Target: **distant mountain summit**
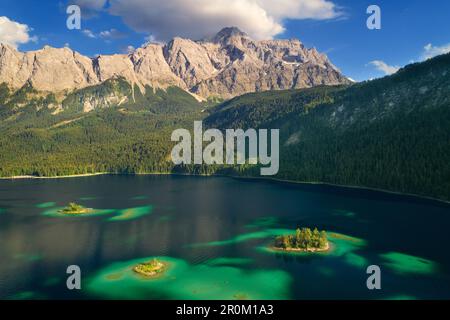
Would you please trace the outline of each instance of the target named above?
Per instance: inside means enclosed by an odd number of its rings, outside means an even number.
[[[213,37],[212,42],[217,43],[226,43],[227,40],[234,37],[248,37],[248,35],[244,32],[242,32],[239,28],[235,27],[226,27],[220,31]]]
[[[86,57],[68,48],[54,48],[47,46],[40,50],[21,53],[11,46],[0,44],[0,83],[5,83],[11,88],[16,90],[28,84],[36,90],[57,93],[76,90],[99,84],[107,80],[120,77],[143,89],[146,85],[155,88],[179,87],[202,98],[217,97],[226,99],[251,92],[311,87],[319,85],[334,85],[351,83],[330,61],[325,54],[321,54],[314,48],[308,49],[298,40],[277,40],[255,41],[235,26],[223,29],[210,40],[195,41],[181,38],[175,38],[166,44],[147,44],[129,54],[103,55],[93,58]]]

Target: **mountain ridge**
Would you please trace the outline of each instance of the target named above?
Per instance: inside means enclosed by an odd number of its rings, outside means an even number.
[[[40,50],[21,52],[8,45],[0,44],[0,83],[5,83],[16,91],[27,84],[39,91],[58,93],[69,92],[98,84],[115,77],[122,77],[143,90],[146,85],[156,88],[164,88],[175,86],[202,98],[217,97],[228,99],[245,93],[294,88],[305,88],[317,85],[333,85],[350,83],[330,61],[326,55],[320,53],[314,48],[308,49],[298,40],[273,40],[255,41],[237,28],[223,28],[212,40],[201,40],[197,41],[176,37],[166,44],[148,43],[128,54],[100,55],[94,58],[87,57],[67,47],[59,48],[45,46]]]

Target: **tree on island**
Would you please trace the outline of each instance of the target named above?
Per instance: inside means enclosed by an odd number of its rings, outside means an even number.
[[[68,204],[68,206],[61,210],[60,211],[61,213],[70,214],[76,214],[87,213],[91,211],[93,209],[88,209],[84,207],[81,205],[72,202]]]
[[[66,211],[71,212],[75,212],[79,211],[84,210],[84,207],[73,202],[72,202],[63,210]]]
[[[133,269],[135,272],[145,276],[153,277],[164,272],[166,265],[166,264],[154,258],[150,261],[145,263],[141,263],[135,266]]]
[[[328,248],[328,241],[326,232],[324,231],[318,232],[320,231],[316,228],[312,231],[308,228],[297,228],[295,235],[286,235],[280,236],[275,239],[275,247],[284,249],[289,250],[289,249],[310,250],[322,250]]]

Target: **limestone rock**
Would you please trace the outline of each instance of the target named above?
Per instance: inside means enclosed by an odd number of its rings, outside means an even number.
[[[262,91],[312,87],[318,85],[334,85],[351,83],[329,60],[326,55],[320,53],[314,48],[308,49],[298,40],[277,40],[255,41],[237,28],[225,28],[210,40],[193,41],[186,39],[176,38],[165,45],[149,43],[129,54],[103,55],[93,58],[86,57],[68,48],[53,48],[46,46],[41,50],[22,53],[8,45],[0,44],[0,83],[5,83],[14,89],[18,89],[28,83],[38,90],[58,93],[80,89],[101,83],[109,79],[122,77],[132,84],[137,84],[142,90],[146,85],[156,88],[166,88],[170,86],[177,86],[203,98],[214,96],[228,99],[245,93]]]

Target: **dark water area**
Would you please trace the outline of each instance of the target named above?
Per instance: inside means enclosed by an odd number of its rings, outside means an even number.
[[[0,298],[5,299],[450,299],[450,255],[447,247],[450,243],[450,205],[417,198],[363,190],[216,177],[156,176],[120,176],[113,175],[64,179],[0,181]],[[328,232],[333,248],[329,253],[307,254],[291,254],[271,251],[268,247],[276,235],[292,232],[298,227],[317,227]],[[154,256],[170,265],[167,273],[158,279],[145,279],[131,272],[132,266],[147,261]],[[100,211],[88,216],[64,216],[57,211],[70,202],[75,202]],[[69,291],[66,286],[68,265],[79,265],[82,271],[82,290]],[[366,285],[367,275],[366,270],[369,265],[380,265],[382,290],[370,291]]]

